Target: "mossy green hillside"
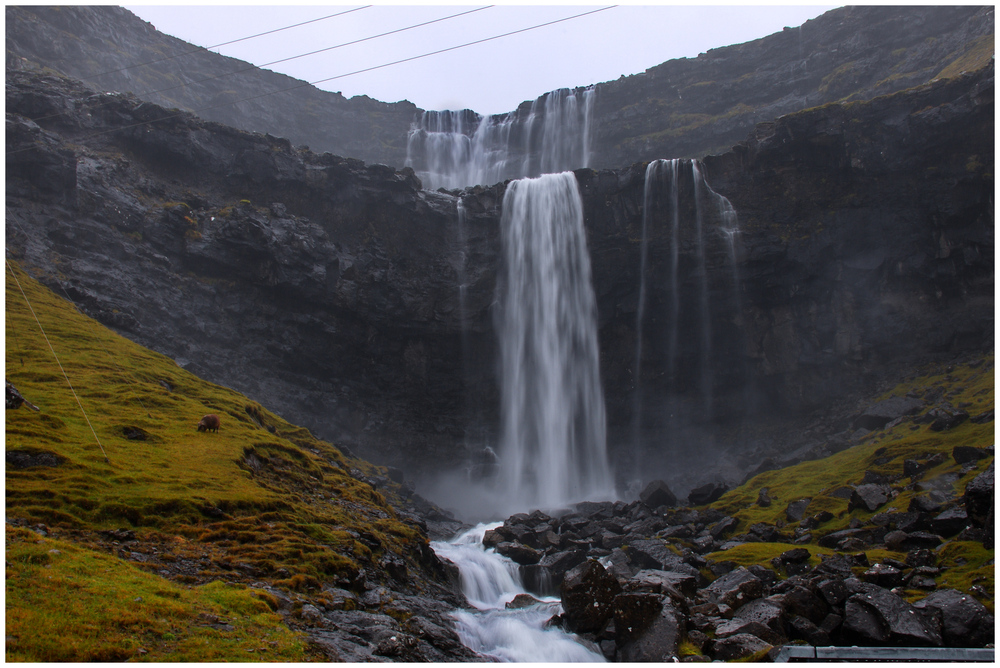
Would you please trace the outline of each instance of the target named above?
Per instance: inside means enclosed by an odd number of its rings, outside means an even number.
[[[81,546],[102,550],[118,549],[100,532],[125,528],[135,534],[131,558],[150,571],[168,570],[175,581],[186,583],[270,581],[274,585],[315,595],[321,581],[351,588],[363,568],[370,579],[381,572],[376,563],[389,553],[399,556],[412,570],[427,541],[414,526],[400,521],[381,492],[361,478],[380,474],[376,467],[348,456],[234,391],[197,378],[166,357],[143,348],[105,329],[9,262],[6,281],[6,376],[40,412],[24,408],[6,411],[6,443],[8,462],[14,457],[25,467],[6,466],[6,509],[8,521],[30,526],[41,522]],[[196,432],[198,421],[209,412],[222,417],[218,433]],[[12,594],[8,579],[7,619],[26,604]],[[71,620],[65,620],[68,637],[78,631]]]
[[[302,634],[289,630],[267,604],[244,587],[216,581],[197,587],[183,586],[141,570],[127,562],[71,542],[41,536],[25,528],[6,527],[6,661],[101,661],[141,660],[158,662],[242,660],[299,661],[308,658]]]
[[[817,547],[815,541],[829,533],[848,528],[853,519],[865,526],[876,514],[906,511],[914,497],[923,491],[912,482],[941,480],[960,498],[967,484],[990,465],[992,458],[983,459],[966,473],[952,456],[953,449],[959,445],[981,448],[994,444],[994,422],[978,424],[968,420],[949,430],[933,431],[928,424],[905,421],[891,428],[869,434],[861,443],[823,459],[808,461],[783,469],[764,472],[725,494],[711,506],[739,520],[738,533],[759,522],[775,525],[791,536],[792,528],[785,515],[788,504],[799,499],[810,499],[805,516],[813,516],[825,510],[833,516],[812,531],[814,538],[806,547],[815,555],[832,551]],[[994,410],[994,358],[992,353],[966,363],[929,366],[874,400],[931,392],[974,416]],[[939,562],[946,567],[939,584],[970,592],[992,609],[993,575],[993,550],[985,550],[980,543],[952,540],[939,549]],[[873,512],[860,508],[849,510],[849,485],[859,485],[868,471],[895,479],[891,486],[893,499]],[[713,559],[734,561],[742,566],[757,562],[768,567],[770,559],[791,546],[784,544],[753,543],[710,555]],[[915,480],[902,476],[905,459],[930,463],[941,461],[922,472]],[[869,550],[869,559],[890,557],[902,560],[906,554]],[[757,503],[762,488],[766,488],[772,503],[767,508]]]

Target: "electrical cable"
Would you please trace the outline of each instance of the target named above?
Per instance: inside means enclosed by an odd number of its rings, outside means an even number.
[[[181,53],[151,61],[131,65],[121,68],[82,77],[81,80],[87,80],[114,73],[158,63],[216,48],[229,45],[297,27],[340,16],[372,7],[374,5],[367,5],[349,10],[276,29],[252,35],[205,47],[201,47]]]
[[[233,101],[216,104],[190,111],[169,114],[157,119],[153,119],[106,130],[76,138],[77,142],[118,131],[131,129],[156,122],[168,120],[217,108],[254,100],[276,94],[287,92],[308,86],[314,86],[319,83],[323,83],[420,59],[522,33],[590,15],[617,7],[613,5],[544,23],[450,47],[351,72],[268,92]],[[9,155],[29,150],[30,147],[5,152]]]
[[[112,355],[98,334],[94,339],[104,351],[131,393],[133,397],[146,414],[148,418],[153,419],[151,413],[142,400],[135,388],[135,384],[139,384],[139,380],[132,374],[132,382],[118,363],[116,358]],[[83,312],[81,308],[74,301],[69,295],[64,285],[60,281],[55,281],[66,301],[74,307],[78,313],[92,323],[95,329],[98,327],[98,322]],[[19,228],[26,238],[28,238],[27,233],[17,220],[13,213],[9,207],[5,207],[8,218]],[[21,363],[23,367],[23,358]]]
[[[140,98],[210,81],[274,65],[340,48],[357,44],[375,39],[452,19],[494,7],[490,5],[459,13],[371,36],[320,49],[306,53],[248,67],[222,74],[180,84],[163,89],[134,93]],[[64,115],[69,112],[59,112],[46,116],[31,118],[32,122],[37,122]]]
[[[9,270],[25,301],[54,357],[83,415],[94,436],[105,459],[106,463],[110,464],[110,461],[104,448],[76,392],[71,383],[65,370],[62,365],[37,316],[27,296],[19,282],[9,261],[10,260],[6,260]]]

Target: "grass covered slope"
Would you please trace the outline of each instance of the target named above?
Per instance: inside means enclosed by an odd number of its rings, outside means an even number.
[[[323,596],[320,580],[351,590],[362,579],[378,579],[389,562],[411,574],[420,570],[427,539],[413,524],[403,523],[365,476],[379,473],[372,465],[349,457],[236,392],[196,378],[170,360],[115,335],[9,263],[6,275],[6,377],[39,412],[23,407],[6,411],[7,615],[7,658],[17,660],[90,660],[140,658],[155,660],[245,660],[260,647],[271,648],[264,658],[288,660],[303,657],[301,643],[269,613],[275,602],[242,586],[235,589],[221,583],[265,582],[312,599]],[[209,412],[221,416],[219,433],[196,432],[198,421]],[[194,623],[202,617],[231,619],[213,634]],[[255,619],[252,642],[242,620]],[[133,611],[117,608],[122,602],[136,601]]]
[[[764,472],[724,495],[711,506],[739,520],[738,532],[746,531],[758,522],[777,526],[787,539],[800,538],[798,544],[811,550],[813,563],[819,563],[818,555],[831,555],[835,550],[819,542],[831,533],[853,528],[894,526],[893,518],[914,509],[915,499],[935,490],[949,499],[940,508],[961,507],[964,490],[970,481],[988,468],[993,460],[992,453],[974,463],[959,464],[952,453],[958,445],[983,449],[994,445],[995,422],[967,420],[950,429],[936,431],[916,414],[866,436],[860,443],[823,459],[808,461],[783,469]],[[933,395],[965,410],[972,417],[994,411],[994,357],[992,353],[969,362],[928,367],[875,400]],[[994,551],[958,533],[935,550],[942,573],[937,583],[938,588],[951,587],[973,595],[992,611],[994,607]],[[730,560],[742,565],[757,563],[771,567],[770,560],[789,548],[788,543],[747,543],[708,555],[717,561]],[[891,489],[891,499],[873,511],[850,505],[851,490],[867,479],[886,479]],[[804,518],[817,518],[806,529],[785,515],[789,505],[802,499],[807,502]],[[866,552],[871,563],[889,558],[905,562],[907,550],[857,549]],[[907,591],[910,600],[922,599],[929,592]],[[768,506],[758,503],[762,489],[771,501]]]

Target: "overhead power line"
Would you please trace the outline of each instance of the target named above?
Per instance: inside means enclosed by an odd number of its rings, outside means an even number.
[[[450,47],[351,72],[268,92],[228,102],[221,103],[193,110],[170,114],[159,118],[110,129],[76,138],[77,142],[113,132],[139,127],[153,123],[181,117],[187,114],[195,114],[221,107],[228,106],[298,89],[392,66],[452,51],[557,24],[605,11],[618,6],[612,5],[516,30]],[[6,151],[6,156],[31,149],[31,147]]]
[[[153,95],[230,76],[313,55],[403,32],[467,15],[494,7],[490,5],[431,20],[382,33],[297,55],[273,61],[236,70],[222,74],[184,83],[161,89],[136,93],[140,97]],[[57,113],[31,119],[35,122],[64,115],[68,112],[59,112]],[[110,103],[110,101],[97,106],[103,106]]]
[[[206,47],[199,47],[188,51],[146,62],[131,65],[121,68],[82,77],[81,80],[87,80],[136,68],[146,66],[221,47],[294,28],[370,8],[373,5],[368,5],[306,21],[240,38]]]

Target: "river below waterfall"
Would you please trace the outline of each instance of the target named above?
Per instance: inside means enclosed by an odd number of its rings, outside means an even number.
[[[526,594],[518,573],[518,566],[509,559],[484,548],[482,540],[486,531],[497,527],[500,523],[479,525],[446,542],[440,541],[430,544],[436,553],[456,564],[460,571],[463,592],[474,609],[454,611],[455,629],[464,645],[481,654],[506,662],[605,662],[604,656],[577,641],[576,637],[556,627],[546,628],[546,621],[563,611],[559,599],[550,597],[538,597],[539,603],[521,609],[506,609],[506,604],[519,594]]]

